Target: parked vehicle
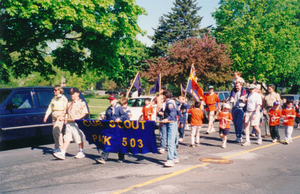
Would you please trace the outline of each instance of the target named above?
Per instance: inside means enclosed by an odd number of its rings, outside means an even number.
[[[292,100],[294,103],[294,105],[297,105],[299,101],[300,95],[300,94],[283,94],[285,95],[281,95],[281,99],[284,98],[286,98],[288,100]]]
[[[51,114],[48,118],[47,122],[45,124],[43,121],[44,116],[50,102],[54,95],[53,92],[53,87],[47,87],[33,86],[31,87],[5,88],[0,88],[0,142],[24,138],[38,137],[42,137],[48,135],[52,135],[52,119]],[[69,92],[72,87],[64,87],[64,94],[71,102],[71,98]],[[81,93],[80,94],[80,98],[85,100]],[[85,117],[89,119],[89,116]]]

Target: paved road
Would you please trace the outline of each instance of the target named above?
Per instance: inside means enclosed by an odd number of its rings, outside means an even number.
[[[44,145],[34,149],[24,148],[4,151],[0,151],[0,193],[123,193],[137,193],[141,194],[156,193],[228,193],[232,194],[239,193],[300,193],[300,130],[295,129],[293,135],[293,143],[287,145],[276,143],[272,143],[270,138],[265,138],[262,145],[255,144],[256,138],[252,138],[253,145],[245,147],[233,142],[235,138],[234,132],[229,135],[229,143],[227,149],[220,148],[221,141],[217,133],[204,135],[206,124],[201,134],[201,146],[194,148],[187,147],[190,136],[188,131],[183,143],[179,148],[180,163],[172,168],[164,168],[163,164],[168,154],[126,155],[126,163],[117,163],[117,154],[111,154],[105,165],[97,164],[94,160],[99,154],[93,145],[86,145],[87,158],[81,159],[73,159],[78,150],[76,144],[71,144],[65,161],[55,159],[52,155],[53,144]],[[200,158],[224,158],[234,163],[228,164],[212,164],[199,161]],[[280,133],[283,139],[285,133],[281,126]]]

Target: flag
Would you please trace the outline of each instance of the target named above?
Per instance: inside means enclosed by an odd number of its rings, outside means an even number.
[[[200,99],[202,99],[204,95],[204,93],[202,89],[198,84],[196,80],[195,71],[193,64],[191,70],[190,75],[188,81],[187,87],[186,88],[186,92],[192,95],[193,97],[196,101],[200,101]]]
[[[134,86],[136,88],[138,92],[138,96],[140,96],[142,92],[142,89],[141,82],[139,74],[137,74],[135,81],[133,84],[133,88]]]
[[[154,85],[151,89],[150,92],[150,94],[154,94],[158,92],[159,92],[160,84],[160,75],[159,75],[157,80]]]

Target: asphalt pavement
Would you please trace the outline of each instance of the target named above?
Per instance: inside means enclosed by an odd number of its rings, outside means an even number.
[[[180,144],[178,151],[180,162],[171,168],[162,167],[167,157],[167,152],[163,154],[141,154],[135,155],[129,154],[125,156],[126,162],[117,164],[117,154],[111,153],[106,164],[97,164],[94,159],[100,155],[94,145],[85,145],[86,158],[76,160],[74,157],[78,150],[77,145],[71,144],[67,152],[66,160],[61,161],[52,156],[53,144],[42,145],[36,148],[27,147],[3,151],[0,152],[0,193],[81,193],[137,193],[141,194],[156,193],[228,193],[232,194],[239,193],[300,193],[300,156],[299,152],[300,142],[300,130],[294,128],[292,144],[287,145],[280,143],[272,143],[271,138],[263,138],[263,145],[256,145],[256,137],[251,137],[252,145],[244,147],[233,141],[236,139],[233,126],[232,125],[226,150],[221,148],[221,140],[217,132],[208,135],[204,134],[207,125],[205,123],[201,132],[201,147],[189,148],[190,138],[190,130],[186,131],[184,142]],[[284,139],[284,130],[281,125],[280,130],[281,139]]]

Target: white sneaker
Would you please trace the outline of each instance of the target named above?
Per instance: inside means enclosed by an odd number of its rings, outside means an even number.
[[[83,151],[79,151],[75,156],[76,159],[80,159],[85,157],[85,153]]]
[[[225,141],[223,142],[221,147],[225,149],[227,146],[226,147],[226,142]]]
[[[273,141],[271,142],[276,143],[277,141],[277,139],[273,139]]]
[[[60,151],[53,154],[56,158],[63,160],[65,160],[65,154]]]
[[[55,148],[53,151],[53,153],[60,152],[60,149],[59,148]]]
[[[257,140],[257,144],[260,145],[262,144],[262,138],[260,138]]]
[[[179,162],[179,158],[178,157],[173,159],[174,164],[180,163]]]
[[[165,150],[164,148],[159,148],[158,151],[159,154],[164,154]]]
[[[96,162],[100,163],[101,164],[105,164],[106,163],[104,159],[102,158],[95,158]]]
[[[251,144],[251,142],[250,141],[246,141],[246,142],[241,145],[244,146],[250,146]]]
[[[174,163],[173,160],[166,160],[168,161],[164,163],[164,166],[167,167],[174,167]]]
[[[179,138],[178,141],[179,142],[183,142],[183,138]]]
[[[212,133],[216,132],[215,128],[212,128],[211,130],[211,134]]]

